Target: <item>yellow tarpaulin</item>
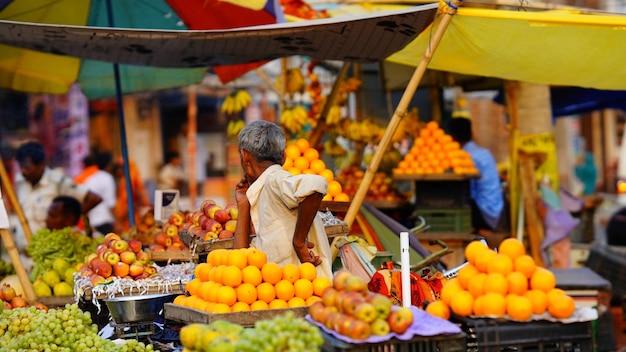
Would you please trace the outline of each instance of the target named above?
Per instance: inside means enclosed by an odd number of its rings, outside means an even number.
[[[540,84],[576,86],[606,90],[626,90],[626,67],[624,60],[626,53],[626,15],[587,14],[573,10],[553,10],[532,12],[470,8],[460,7],[454,16],[430,62],[428,68],[437,70]],[[436,21],[403,49],[389,57],[388,61],[414,66],[418,64],[429,42],[433,29],[438,25]]]

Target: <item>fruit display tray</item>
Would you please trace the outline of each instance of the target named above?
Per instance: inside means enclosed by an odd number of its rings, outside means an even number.
[[[454,316],[452,320],[458,323],[467,336],[467,352],[530,351],[558,352],[569,351],[594,351],[594,344],[593,321],[569,323],[561,323],[542,320],[526,322],[516,322],[499,319],[473,319]]]
[[[157,262],[165,262],[169,263],[173,262],[175,263],[182,262],[186,262],[197,261],[198,255],[188,250],[172,251],[158,251],[154,252],[147,249],[143,251],[145,251],[149,256],[152,261]]]
[[[249,311],[226,313],[211,313],[196,309],[167,302],[164,306],[164,311],[165,319],[177,322],[189,324],[194,323],[203,323],[208,324],[218,320],[223,320],[241,325],[245,327],[253,327],[256,321],[270,319],[276,316],[284,315],[288,312],[293,312],[295,317],[305,317],[310,307],[298,307],[294,308],[274,309]]]
[[[409,340],[392,339],[381,343],[371,343],[355,344],[346,342],[338,339],[322,330],[320,330],[324,339],[324,343],[322,347],[322,352],[380,352],[384,351],[407,352],[466,352],[466,343],[465,334],[461,333],[453,335],[443,335],[427,337],[416,336]]]
[[[76,297],[73,295],[69,295],[67,296],[56,296],[38,297],[37,300],[45,305],[50,309],[54,308],[63,307],[67,304],[72,304],[77,303]]]

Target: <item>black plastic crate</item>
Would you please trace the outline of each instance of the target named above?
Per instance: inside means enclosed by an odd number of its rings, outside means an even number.
[[[461,208],[417,208],[414,213],[419,216],[421,216],[429,227],[429,232],[440,232],[463,233],[471,233],[471,207],[463,207]]]
[[[466,352],[466,343],[465,334],[461,333],[453,335],[442,335],[430,337],[416,337],[407,341],[395,339],[390,340],[383,343],[373,343],[353,344],[342,341],[327,333],[320,329],[324,339],[323,352]]]
[[[442,208],[451,207],[456,208],[470,206],[470,180],[419,180],[415,182],[415,206],[419,208]]]
[[[591,247],[585,266],[589,268],[602,277],[611,283],[611,290],[613,294],[622,296],[626,294],[626,250],[621,251],[613,248],[607,245],[598,245]]]
[[[511,351],[524,352],[538,351],[545,352],[591,352],[595,350],[595,343],[592,321],[565,324],[556,322],[545,321],[516,322],[493,319],[472,319],[455,317],[454,319],[466,334],[467,344],[467,352],[507,352]]]

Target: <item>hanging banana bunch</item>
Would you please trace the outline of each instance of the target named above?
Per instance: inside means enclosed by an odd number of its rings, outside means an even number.
[[[227,137],[230,139],[237,139],[240,131],[245,127],[245,121],[241,119],[237,118],[235,119],[231,119],[228,124],[227,127]]]
[[[326,123],[328,126],[332,126],[338,124],[342,118],[341,109],[338,105],[333,105],[329,110],[329,111],[326,117]]]
[[[250,104],[252,100],[250,95],[247,91],[243,90],[239,90],[234,92],[227,96],[222,104],[221,109],[222,112],[228,115],[236,114],[240,112]]]
[[[337,142],[335,138],[331,138],[333,139],[326,140],[323,144],[324,152],[324,154],[329,156],[332,157],[338,157],[346,155],[347,151],[338,143]]]
[[[286,77],[286,87],[285,92],[291,95],[297,93],[302,93],[306,90],[306,85],[304,77],[300,68],[291,68],[287,70]]]
[[[281,115],[279,123],[286,131],[292,134],[296,134],[302,131],[309,121],[308,116],[308,111],[303,107],[297,104],[297,106],[286,108]]]

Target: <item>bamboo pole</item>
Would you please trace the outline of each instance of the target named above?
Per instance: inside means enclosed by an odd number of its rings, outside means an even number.
[[[342,82],[345,77],[350,66],[350,62],[344,62],[342,67],[336,78],[335,82],[332,88],[330,93],[326,99],[317,124],[313,130],[310,137],[310,146],[316,146],[320,142],[325,132],[326,128],[326,117],[335,101],[340,87]]]
[[[187,114],[188,119],[187,140],[188,166],[189,178],[188,182],[190,205],[191,209],[197,209],[197,200],[198,190],[196,172],[196,162],[197,148],[196,144],[197,140],[197,86],[191,85],[188,90],[188,109]]]
[[[508,175],[510,208],[511,230],[511,237],[516,237],[517,222],[521,220],[516,217],[518,216],[520,195],[518,191],[520,189],[519,184],[519,166],[518,149],[519,131],[518,124],[517,101],[515,91],[514,82],[506,82],[506,98],[508,109],[508,113],[511,119],[510,124],[510,129],[511,135],[509,148],[510,164]]]
[[[27,220],[25,216],[22,208],[16,196],[7,172],[2,158],[0,158],[0,175],[1,183],[6,186],[4,187],[6,191],[9,200],[18,217],[26,238],[27,243],[30,242],[31,236],[32,238],[32,233]]]
[[[19,253],[16,246],[13,238],[9,231],[5,229],[0,229],[0,233],[3,244],[10,258],[25,295],[27,296],[25,298],[28,303],[32,304],[36,303],[37,298],[32,285],[28,277],[28,275],[21,261]]]
[[[457,0],[454,0],[452,6],[447,5],[442,9],[443,15],[433,35],[431,43],[427,48],[420,62],[416,68],[402,96],[398,105],[374,154],[371,162],[367,168],[362,181],[349,207],[344,220],[350,228],[354,221],[380,163],[384,153],[391,141],[391,139],[403,117],[406,115],[408,106],[415,93],[420,82],[433,55],[456,11],[461,2]],[[333,241],[333,247],[339,237],[336,237]]]

